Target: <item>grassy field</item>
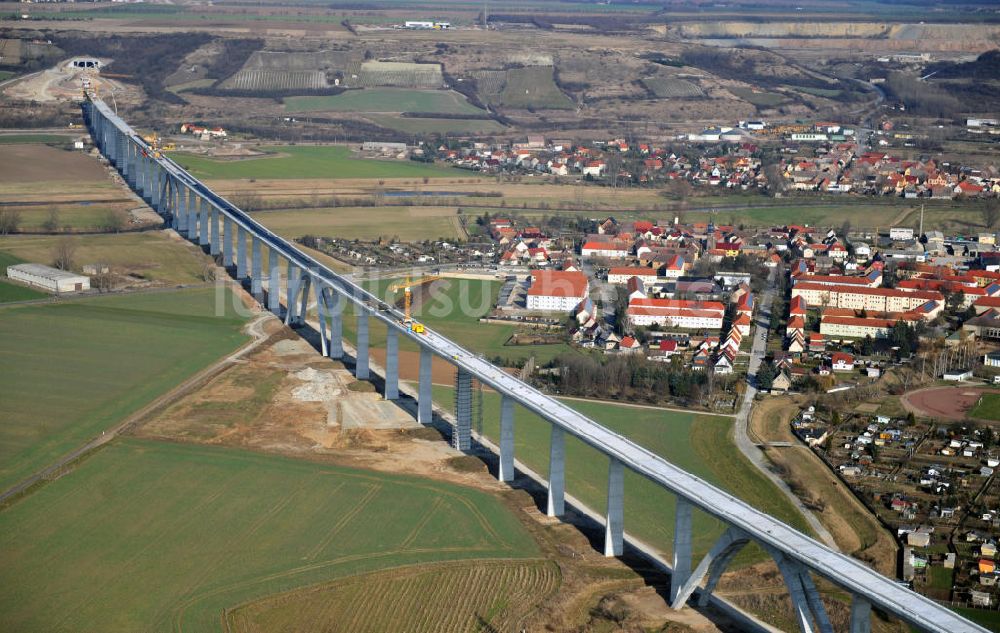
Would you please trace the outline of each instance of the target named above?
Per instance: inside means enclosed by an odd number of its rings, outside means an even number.
[[[561,109],[570,109],[574,107],[572,100],[560,91],[554,80],[554,69],[550,66],[535,66],[507,70],[506,84],[501,97],[504,106],[511,108]]]
[[[380,236],[390,237],[395,235],[408,241],[444,238],[453,239],[465,236],[459,233],[458,218],[454,207],[419,207],[344,207],[281,211],[271,211],[255,214],[256,218],[270,229],[286,237],[295,238],[307,235],[355,239],[374,239]]]
[[[330,96],[309,96],[291,97],[284,100],[286,112],[328,111],[341,112],[430,112],[448,114],[483,114],[484,111],[472,105],[461,95],[455,91],[432,90],[420,90],[385,88],[372,88],[360,90],[353,90]]]
[[[70,141],[71,137],[66,135],[50,134],[0,134],[0,145],[13,144],[42,144],[55,143],[64,144]]]
[[[740,454],[730,437],[733,422],[731,418],[575,400],[564,400],[567,404],[611,429],[622,434],[684,469],[738,496],[754,506],[779,518],[802,530],[808,529],[803,518],[785,497]],[[675,503],[674,496],[640,476],[627,471],[625,481],[626,530],[666,553],[671,552]],[[603,511],[606,503],[607,459],[579,440],[567,438],[566,447],[567,491],[597,511]],[[547,472],[551,425],[518,406],[515,410],[515,457],[544,476]],[[706,551],[722,531],[721,523],[697,511],[694,517],[694,547],[697,555]],[[483,395],[483,431],[489,438],[497,439],[500,395],[486,391]],[[453,387],[434,386],[434,401],[448,409],[453,407]],[[741,557],[742,562],[760,559],[760,552],[749,552]]]
[[[0,304],[5,303],[44,298],[48,296],[46,293],[27,287],[4,281],[0,281]]]
[[[773,107],[787,100],[786,96],[778,93],[762,92],[758,92],[748,88],[739,88],[731,87],[726,89],[738,98],[748,102],[757,107]]]
[[[8,208],[16,210],[21,214],[20,231],[41,231],[50,230],[46,225],[55,212],[56,228],[60,231],[99,231],[111,212],[124,217],[135,204],[128,202],[104,202],[100,203],[78,203],[16,206],[12,205]]]
[[[140,233],[70,236],[8,236],[0,239],[0,254],[9,254],[25,261],[44,264],[52,264],[54,249],[60,240],[67,239],[76,245],[75,259],[78,266],[91,263],[104,263],[117,270],[126,270],[150,280],[168,284],[197,283],[203,281],[204,268],[210,260],[189,243],[170,238],[166,232],[153,231]]]
[[[0,82],[12,78],[17,74],[15,72],[11,71],[0,70]]]
[[[448,119],[404,117],[384,114],[366,116],[379,126],[403,132],[415,134],[445,134],[449,133],[458,134],[485,133],[497,132],[504,129],[502,125],[491,119]]]
[[[95,436],[243,343],[242,319],[233,315],[217,318],[215,289],[190,290],[90,298],[51,304],[0,308],[0,379],[4,395],[0,402],[0,466],[0,488],[7,488]]]
[[[1000,631],[1000,611],[958,607],[951,607],[953,611],[992,631]]]
[[[968,412],[968,416],[973,418],[993,420],[1000,420],[1000,393],[984,393],[974,408]]]
[[[441,482],[382,474],[231,449],[120,439],[89,458],[73,472],[0,513],[0,605],[5,631],[219,631],[226,610],[268,596],[374,570],[424,563],[487,558],[511,559],[538,556],[536,545],[514,516],[491,494]]]
[[[349,148],[341,146],[278,146],[267,148],[276,155],[263,158],[232,160],[218,160],[181,153],[174,154],[174,159],[197,177],[211,179],[261,178],[283,179],[395,178],[416,177],[445,177],[454,173],[453,169],[403,160],[398,161],[357,159],[352,157]]]
[[[535,560],[480,561],[414,567],[354,576],[304,591],[267,598],[235,610],[228,617],[229,630],[247,633],[272,630],[291,630],[313,633],[347,629],[352,632],[419,631],[461,632],[479,630],[501,631],[516,630],[522,618],[559,586],[559,569],[553,563]]]

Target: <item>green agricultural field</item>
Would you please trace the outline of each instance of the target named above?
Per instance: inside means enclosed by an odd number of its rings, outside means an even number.
[[[12,71],[0,71],[0,81],[4,81],[13,77],[17,74],[16,73]]]
[[[203,282],[203,274],[206,266],[210,261],[200,250],[186,242],[171,238],[168,233],[160,231],[138,233],[67,236],[7,236],[0,240],[0,254],[8,254],[23,260],[47,265],[52,263],[54,249],[60,240],[69,239],[76,247],[75,259],[78,267],[90,263],[104,263],[118,270],[126,270],[134,274],[142,275],[145,279],[166,284],[187,284]]]
[[[47,223],[55,212],[56,229],[62,231],[67,229],[71,230],[96,231],[106,224],[109,214],[116,214],[120,217],[127,218],[128,209],[136,207],[134,203],[66,203],[41,206],[35,205],[17,207],[13,206],[8,208],[16,210],[20,213],[21,219],[18,230],[25,231],[43,231],[48,230]]]
[[[266,148],[272,156],[237,160],[219,160],[182,153],[172,154],[175,160],[197,177],[207,179],[234,179],[247,178],[270,179],[318,179],[446,177],[456,172],[450,168],[402,160],[378,160],[353,158],[348,148],[343,146],[275,146]]]
[[[457,119],[404,117],[384,114],[366,116],[381,127],[413,134],[459,134],[488,133],[498,132],[504,129],[502,125],[491,119]]]
[[[70,136],[54,134],[4,134],[0,136],[0,145],[5,144],[62,144],[69,143],[71,139]]]
[[[534,66],[530,67],[511,69],[507,71],[506,84],[501,96],[503,106],[510,108],[562,109],[571,109],[575,106],[570,98],[560,91],[554,80],[554,68],[550,66]]]
[[[951,609],[966,618],[986,628],[991,631],[1000,631],[1000,611],[961,607],[951,607]]]
[[[828,89],[787,85],[785,88],[811,95],[828,98],[835,98],[841,95],[842,90],[838,89]]]
[[[0,304],[44,298],[48,296],[46,293],[24,286],[4,281],[0,281]]]
[[[661,456],[676,465],[738,496],[755,507],[775,516],[804,531],[808,531],[805,520],[783,494],[739,452],[730,436],[733,424],[733,418],[567,399],[566,404]],[[627,472],[625,483],[625,530],[667,554],[672,548],[675,500],[671,494],[634,473]],[[608,460],[579,440],[566,438],[566,491],[597,511],[605,509]],[[518,406],[515,410],[515,457],[543,476],[547,473],[551,424]],[[722,532],[722,524],[697,511],[694,517],[694,547],[697,555],[705,552]],[[499,395],[487,391],[483,396],[483,433],[495,441],[498,435]],[[434,386],[434,400],[447,409],[452,409],[453,387]],[[763,555],[757,550],[740,556],[742,562],[757,560]]]
[[[285,111],[292,112],[330,111],[339,112],[429,112],[447,114],[482,114],[486,112],[469,103],[462,95],[454,91],[383,88],[371,88],[359,90],[350,90],[337,95],[325,96],[306,96],[285,98]]]
[[[410,241],[441,238],[456,239],[465,236],[459,232],[458,218],[455,207],[394,207],[343,207],[261,212],[254,214],[256,219],[284,237],[293,239],[306,235],[352,239],[375,239],[381,236],[390,237],[395,236]]]
[[[87,459],[73,473],[45,486],[0,513],[0,610],[6,632],[67,630],[113,632],[222,630],[227,611],[275,594],[377,570],[417,564],[472,559],[522,559],[539,556],[537,546],[511,512],[490,493],[441,482],[383,474],[232,449],[125,439],[116,441]]]
[[[529,559],[522,561],[517,560],[457,562],[399,568],[341,579],[316,588],[269,597],[234,610],[227,617],[228,630],[247,633],[274,630],[319,631],[347,630],[358,633],[407,630],[424,631],[463,631],[470,630],[513,631],[536,606],[558,588],[560,581],[559,568],[552,562]]]
[[[244,342],[243,319],[232,313],[216,316],[216,290],[201,289],[81,299],[41,305],[0,307],[0,379],[4,391],[0,405],[0,490],[15,484],[109,428]],[[233,299],[227,290],[223,299],[231,307]]]
[[[786,96],[778,93],[764,92],[758,92],[748,88],[733,88],[731,87],[726,89],[738,98],[748,102],[757,107],[774,107],[788,100]]]
[[[992,420],[1000,420],[1000,393],[984,393],[980,398],[977,404],[969,411],[968,416],[974,418]]]

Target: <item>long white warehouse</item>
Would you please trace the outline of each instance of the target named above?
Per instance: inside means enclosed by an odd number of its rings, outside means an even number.
[[[90,281],[89,277],[62,270],[41,264],[26,263],[8,266],[7,271],[8,278],[56,293],[66,293],[90,290]]]

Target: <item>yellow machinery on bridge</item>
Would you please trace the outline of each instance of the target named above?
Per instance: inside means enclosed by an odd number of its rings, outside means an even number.
[[[413,319],[411,314],[412,294],[412,288],[439,279],[439,276],[428,275],[430,276],[424,276],[412,283],[408,276],[405,281],[392,284],[389,288],[390,292],[398,292],[401,288],[404,292],[404,317],[402,324],[409,330],[419,334],[425,334],[425,326]]]

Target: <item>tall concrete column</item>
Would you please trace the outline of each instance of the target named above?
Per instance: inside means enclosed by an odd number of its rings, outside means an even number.
[[[673,539],[672,572],[670,590],[670,603],[675,602],[682,588],[690,577],[692,561],[692,514],[693,506],[684,498],[677,496],[676,501],[674,538]]]
[[[210,233],[210,254],[213,256],[219,255],[221,250],[220,233],[220,226],[219,209],[213,205],[211,208]]]
[[[850,633],[870,633],[871,629],[871,604],[865,597],[853,593],[851,607]]]
[[[150,204],[154,210],[158,210],[159,206],[161,190],[161,179],[162,167],[158,164],[154,164],[153,169],[151,196]]]
[[[291,325],[295,316],[298,294],[301,277],[298,267],[290,260],[287,263],[286,286],[286,311],[284,321],[286,325]]]
[[[143,178],[143,198],[148,201],[151,201],[152,197],[152,172],[155,161],[151,155],[144,161],[144,168],[142,176]]]
[[[398,387],[398,355],[399,343],[398,332],[393,326],[388,326],[386,337],[385,389],[384,390],[384,396],[386,400],[395,400],[399,398]]]
[[[369,316],[363,309],[357,316],[356,370],[355,375],[358,380],[367,380],[369,377]]]
[[[172,184],[174,204],[174,210],[177,220],[177,230],[181,235],[185,235],[188,230],[189,217],[187,209],[188,203],[186,192],[186,188],[180,183],[178,179],[174,178]]]
[[[456,381],[455,408],[456,425],[452,435],[452,447],[461,451],[468,451],[471,447],[472,394],[472,375],[462,369],[458,369]]]
[[[432,379],[433,353],[429,347],[425,346],[420,346],[419,373],[418,396],[418,410],[417,421],[422,424],[431,424],[433,417],[432,388]]]
[[[328,304],[330,320],[330,334],[329,357],[335,359],[342,359],[344,354],[343,341],[343,314],[346,303],[342,296],[337,292],[332,289],[329,292],[330,301]]]
[[[228,267],[233,264],[233,245],[234,241],[233,228],[233,220],[226,214],[223,221],[223,258],[224,266]]]
[[[237,278],[241,281],[247,277],[247,254],[246,250],[247,244],[247,230],[240,224],[237,231]]]
[[[185,186],[183,191],[185,191],[188,197],[187,211],[188,213],[187,238],[192,241],[198,239],[198,220],[200,200],[194,190]]]
[[[262,300],[262,270],[263,266],[262,257],[262,244],[260,239],[252,235],[251,272],[251,293],[258,302]]]
[[[500,429],[499,436],[500,452],[498,472],[498,479],[506,483],[514,480],[514,402],[508,395],[503,395],[501,400],[500,417]]]
[[[550,440],[550,457],[546,514],[550,517],[561,517],[565,512],[565,431],[553,423]]]
[[[268,309],[276,315],[280,315],[280,282],[281,278],[280,263],[280,257],[277,251],[272,248],[269,255],[269,266],[270,272],[268,284]]]
[[[309,299],[311,288],[312,277],[309,275],[304,275],[301,279],[301,291],[299,294],[300,300],[295,320],[295,324],[301,326],[305,325],[309,303]]]
[[[203,198],[199,198],[200,206],[199,235],[198,237],[200,246],[204,246],[209,244],[209,202]]]
[[[128,184],[132,168],[133,143],[126,137],[124,143],[122,155],[118,167],[123,178]]]
[[[609,461],[609,465],[605,543],[604,554],[608,557],[620,556],[623,552],[623,533],[624,469],[622,462],[612,457]]]
[[[138,194],[144,199],[147,197],[146,185],[146,164],[148,160],[147,157],[140,154],[137,167],[135,188]]]

